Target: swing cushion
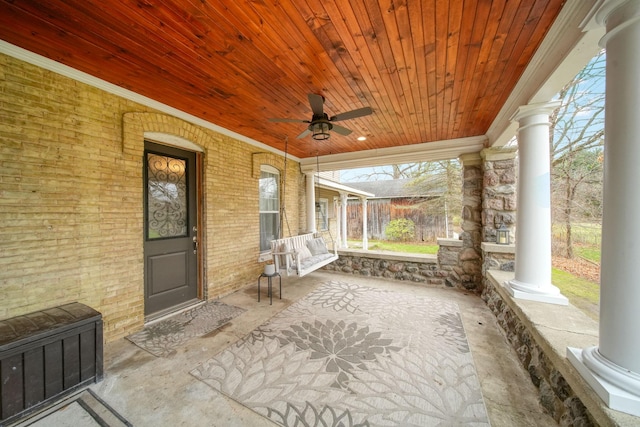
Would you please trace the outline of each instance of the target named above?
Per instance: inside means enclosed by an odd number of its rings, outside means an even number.
[[[322,239],[311,244],[314,250],[324,252],[313,256],[306,243],[319,238],[313,233],[307,233],[301,235],[288,237],[271,241],[272,253],[276,266],[276,270],[280,272],[280,267],[283,266],[287,275],[294,271],[300,278],[338,259],[337,249],[335,245],[331,251],[326,250],[326,242]],[[284,265],[280,264],[284,260]]]
[[[306,245],[310,252],[312,256],[324,254],[328,254],[328,250],[325,242],[322,237],[318,237],[307,241]]]
[[[312,253],[307,246],[300,246],[296,251],[298,259],[301,261],[305,260],[312,257]]]
[[[279,252],[282,253],[280,262],[284,265],[286,265],[294,263],[293,250],[289,242],[285,242],[281,244],[279,248]]]
[[[334,256],[329,253],[323,253],[325,254],[314,255],[308,258],[302,259],[300,261],[300,269],[303,271],[313,270],[314,266],[323,264],[325,260],[335,260]]]

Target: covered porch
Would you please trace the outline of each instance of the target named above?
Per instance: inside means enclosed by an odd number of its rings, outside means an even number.
[[[222,298],[222,302],[248,310],[220,329],[200,338],[194,338],[178,348],[171,357],[156,357],[123,338],[107,344],[105,351],[105,380],[91,387],[95,393],[134,426],[168,425],[217,426],[271,426],[275,424],[215,390],[191,375],[189,371],[242,338],[274,315],[328,281],[338,281],[380,289],[455,302],[458,306],[475,364],[491,426],[545,427],[556,424],[540,404],[537,391],[520,365],[515,351],[510,348],[494,316],[483,301],[475,295],[462,291],[382,279],[351,276],[328,272],[317,272],[300,279],[284,278],[282,300],[275,298],[270,306],[263,287],[263,302],[257,303],[257,286],[252,284]]]
[[[493,425],[550,425],[537,401],[561,423],[587,418],[598,425],[634,425],[640,397],[639,287],[635,283],[640,228],[631,213],[638,211],[638,136],[639,11],[637,1],[554,2],[558,12],[549,28],[538,30],[541,42],[519,69],[523,74],[488,121],[482,112],[469,118],[464,136],[436,131],[427,138],[396,135],[377,121],[367,123],[388,137],[381,145],[362,143],[355,151],[348,140],[313,152],[302,143],[296,146],[293,161],[280,133],[266,128],[264,108],[238,119],[244,112],[223,89],[212,88],[209,76],[204,74],[206,96],[168,96],[162,101],[180,100],[172,106],[123,87],[153,89],[146,76],[164,79],[164,72],[135,71],[127,84],[120,81],[128,62],[102,80],[56,60],[81,58],[73,65],[86,66],[85,58],[65,51],[48,59],[45,38],[30,29],[36,13],[27,5],[22,26],[13,28],[12,14],[3,15],[2,68],[2,190],[3,224],[0,318],[5,318],[72,301],[82,301],[105,315],[106,378],[91,388],[136,425],[154,424],[157,419],[183,421],[197,411],[204,425],[260,422],[253,413],[210,391],[175,366],[193,367],[213,352],[225,348],[280,309],[331,278],[446,298],[458,303]],[[289,210],[293,233],[315,229],[313,174],[343,168],[460,157],[465,169],[464,234],[439,266],[443,281],[417,285],[371,277],[319,272],[284,286],[285,298],[271,307],[255,305],[254,281],[262,267],[258,262],[260,229],[258,183],[265,165],[272,176],[289,177],[289,191],[278,201]],[[601,319],[598,325],[581,318],[550,282],[548,179],[548,117],[556,104],[548,103],[559,87],[596,51],[598,40],[607,50],[607,106]],[[143,160],[148,153],[147,142],[192,152],[198,173],[193,182],[196,219],[190,220],[185,243],[193,254],[193,298],[185,303],[218,299],[251,308],[246,318],[179,350],[174,360],[153,359],[122,339],[152,320],[146,315],[144,242],[149,236],[146,224]],[[516,242],[510,250],[492,247],[499,222],[509,225]],[[67,6],[61,1],[59,15],[46,34],[64,39]],[[306,111],[299,101],[283,106],[288,96],[281,93],[273,104],[284,117],[296,105],[296,114]],[[351,94],[338,103],[344,109],[360,107],[359,88],[345,84]],[[390,124],[400,115],[385,96],[375,98]],[[299,94],[324,88],[317,74],[311,87],[293,85]],[[518,170],[515,165],[516,151],[502,148],[518,133]],[[316,25],[314,16],[309,34],[331,37]],[[228,114],[206,110],[210,104],[227,105]],[[350,64],[335,60],[351,82]],[[74,53],[97,52],[89,42]],[[478,96],[477,101],[488,108],[492,98]],[[234,48],[215,52],[221,57],[233,54]],[[100,75],[101,67],[95,63],[87,68]],[[390,88],[403,83],[384,77]],[[338,59],[344,47],[332,45]],[[476,129],[474,117],[485,124]]]

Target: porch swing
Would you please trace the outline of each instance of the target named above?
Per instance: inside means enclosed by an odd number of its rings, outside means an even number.
[[[288,237],[281,237],[270,242],[272,255],[274,259],[276,272],[280,272],[282,267],[288,276],[295,275],[302,277],[338,259],[337,247],[333,239],[330,229],[329,228],[328,233],[332,243],[333,250],[329,251],[321,232],[314,232]],[[283,190],[283,200],[285,200],[286,190],[287,171],[288,137],[285,141],[284,169]],[[286,209],[283,202],[283,206],[281,209],[283,217],[290,235],[291,233],[286,213]],[[316,155],[316,162],[317,164],[315,185],[319,187],[319,164],[318,155]],[[314,206],[318,206],[317,197],[318,191],[316,191],[316,202]]]

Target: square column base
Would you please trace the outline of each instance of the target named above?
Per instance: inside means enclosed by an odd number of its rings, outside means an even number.
[[[560,294],[554,294],[532,293],[526,292],[516,289],[511,286],[509,281],[503,283],[503,285],[509,293],[509,294],[515,298],[534,301],[547,303],[559,305],[568,305],[568,299],[564,295]]]
[[[623,390],[607,381],[594,373],[584,364],[582,356],[582,349],[567,347],[567,358],[585,380],[609,408],[636,416],[640,416],[640,397]]]

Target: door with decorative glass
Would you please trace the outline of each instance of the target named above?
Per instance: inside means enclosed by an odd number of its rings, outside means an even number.
[[[196,188],[196,153],[145,141],[144,166],[145,189],[144,212],[145,219],[144,242],[145,278],[145,316],[157,315],[188,303],[198,297],[198,258]]]

